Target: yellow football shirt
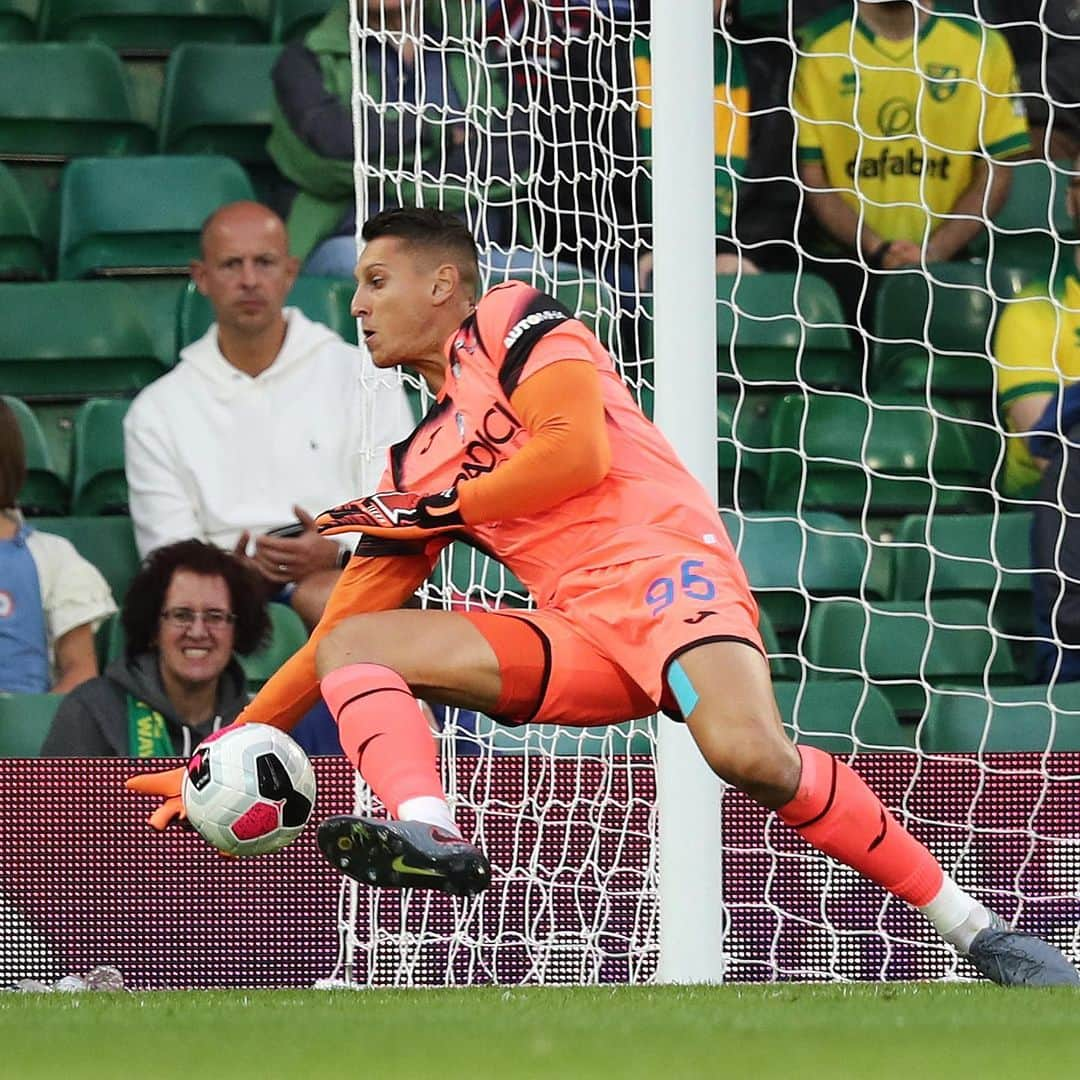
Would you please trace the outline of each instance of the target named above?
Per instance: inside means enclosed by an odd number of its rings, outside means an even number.
[[[1080,279],[1070,274],[1052,294],[1046,283],[1030,286],[1005,308],[995,332],[993,349],[997,376],[998,401],[1003,408],[1019,398],[1036,393],[1058,393],[1066,383],[1080,380]],[[1025,497],[1037,485],[1040,475],[1023,438],[1009,438],[1007,442],[1003,494],[1014,497]]]
[[[1003,36],[969,21],[932,14],[914,38],[896,42],[876,36],[862,21],[835,11],[808,25],[802,34],[793,101],[797,124],[799,161],[821,161],[829,182],[856,211],[862,205],[866,225],[885,239],[924,243],[972,180],[975,160],[982,155],[1000,159],[1025,151],[1030,144],[1012,56]]]

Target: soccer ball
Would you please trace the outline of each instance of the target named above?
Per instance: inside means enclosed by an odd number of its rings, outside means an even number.
[[[188,821],[205,840],[220,851],[239,856],[264,854],[282,849],[299,835],[310,818],[317,790],[312,764],[297,743],[284,732],[270,725],[251,723],[225,729],[201,741],[188,763],[181,790]]]

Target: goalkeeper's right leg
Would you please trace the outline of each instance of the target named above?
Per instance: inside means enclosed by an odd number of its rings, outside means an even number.
[[[713,641],[679,655],[672,687],[691,731],[709,764],[720,776],[772,810],[813,846],[846,864],[920,910],[945,940],[967,957],[981,974],[1003,985],[1079,985],[1078,972],[1057,949],[1031,935],[1008,930],[1000,919],[958,886],[945,873],[930,851],[901,825],[851,767],[832,755],[805,745],[796,748],[785,735],[771,691],[767,664],[760,653],[741,642]]]

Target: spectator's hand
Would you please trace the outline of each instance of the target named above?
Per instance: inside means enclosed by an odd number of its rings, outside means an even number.
[[[408,492],[391,491],[379,492],[327,510],[316,519],[316,525],[320,532],[327,535],[357,531],[365,534],[405,540],[425,538],[433,534],[461,528],[464,523],[461,513],[459,496],[455,487],[442,492],[423,496]]]
[[[321,535],[312,516],[300,507],[294,505],[293,510],[302,526],[304,531],[296,537],[261,536],[256,539],[256,548],[253,561],[261,574],[269,580],[282,584],[294,581],[300,581],[316,572],[335,569],[339,566],[341,550],[337,544]]]
[[[639,257],[637,270],[639,287],[643,292],[650,287],[653,268],[653,252],[647,251]]]
[[[125,787],[137,793],[164,797],[165,801],[148,818],[149,825],[159,831],[163,831],[174,822],[183,823],[187,818],[181,795],[182,785],[187,766],[181,766],[173,769],[150,773],[145,773],[130,777],[125,782]]]
[[[922,253],[919,245],[907,240],[897,240],[890,243],[888,250],[885,254],[881,264],[883,269],[894,269],[907,266],[920,266]],[[928,261],[933,261],[930,256],[928,251]]]
[[[715,263],[715,274],[735,275],[741,271],[744,274],[755,275],[760,273],[760,269],[750,258],[732,253],[721,253],[716,256]]]

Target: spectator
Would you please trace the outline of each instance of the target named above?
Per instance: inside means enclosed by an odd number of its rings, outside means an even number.
[[[391,376],[364,375],[361,352],[328,329],[283,304],[297,274],[296,260],[288,257],[285,227],[275,214],[257,203],[241,202],[222,207],[207,221],[202,234],[202,258],[191,265],[195,285],[211,301],[217,320],[202,338],[182,350],[179,365],[138,394],[124,421],[126,469],[138,549],[143,556],[166,544],[191,537],[243,554],[262,577],[268,594],[291,604],[310,627],[317,620],[347,551],[313,531],[310,514],[378,484],[385,448],[409,431],[412,422],[404,392]],[[289,526],[295,517],[298,536],[270,536],[270,530]]]
[[[791,60],[791,47],[775,40],[742,41],[736,0],[714,0],[714,24],[715,201],[716,267],[717,274],[752,273],[793,267],[793,237],[797,197],[791,165],[794,136],[787,102]],[[641,154],[651,159],[651,59],[648,39],[638,35],[633,46],[640,107],[637,112]],[[646,287],[652,264],[651,252],[644,253],[638,266],[642,287]]]
[[[506,91],[497,68],[480,72],[463,39],[471,37],[467,27],[453,27],[441,4],[406,0],[368,0],[358,6],[363,27],[360,69],[369,99],[380,103],[365,110],[366,143],[360,156],[373,167],[367,190],[368,213],[396,205],[436,205],[464,216],[479,211],[466,197],[481,178],[485,198],[483,229],[489,246],[483,261],[497,269],[509,264],[516,223],[508,194],[531,158],[526,113],[507,110]],[[356,261],[355,159],[348,2],[340,0],[302,40],[286,46],[273,71],[275,109],[268,149],[280,172],[295,188],[286,216],[292,253],[305,261],[304,273],[351,277]],[[439,46],[417,50],[421,13],[424,39]],[[505,129],[496,131],[499,116]]]
[[[39,531],[26,524],[17,508],[17,497],[26,479],[25,448],[15,412],[0,398],[0,691],[14,693],[65,693],[98,674],[94,645],[94,631],[116,608],[108,586],[99,571],[79,554],[67,539]]]
[[[968,243],[1005,201],[1011,176],[995,163],[1029,150],[1029,140],[1012,57],[1004,37],[969,20],[934,14],[929,0],[916,6],[909,0],[858,3],[855,20],[841,8],[803,28],[793,101],[798,127],[799,174],[805,186],[812,225],[806,243],[817,244],[823,261],[808,267],[832,279],[852,321],[865,327],[873,281],[866,270],[889,270],[962,257]]]
[[[62,701],[42,750],[42,757],[187,757],[204,737],[233,721],[248,701],[244,674],[234,654],[249,655],[261,645],[270,631],[265,598],[254,573],[230,554],[196,539],[159,547],[146,561],[129,588],[121,616],[126,640],[124,656],[113,662],[102,676],[86,682]]]
[[[1008,432],[1003,493],[1012,498],[1035,498],[1032,543],[1036,679],[1040,681],[1080,681],[1080,414],[1080,248],[1074,248],[1073,262],[1055,283],[1035,283],[1007,306],[994,335],[994,356],[998,369],[998,403]],[[1080,160],[1069,193],[1070,210],[1080,230]]]

